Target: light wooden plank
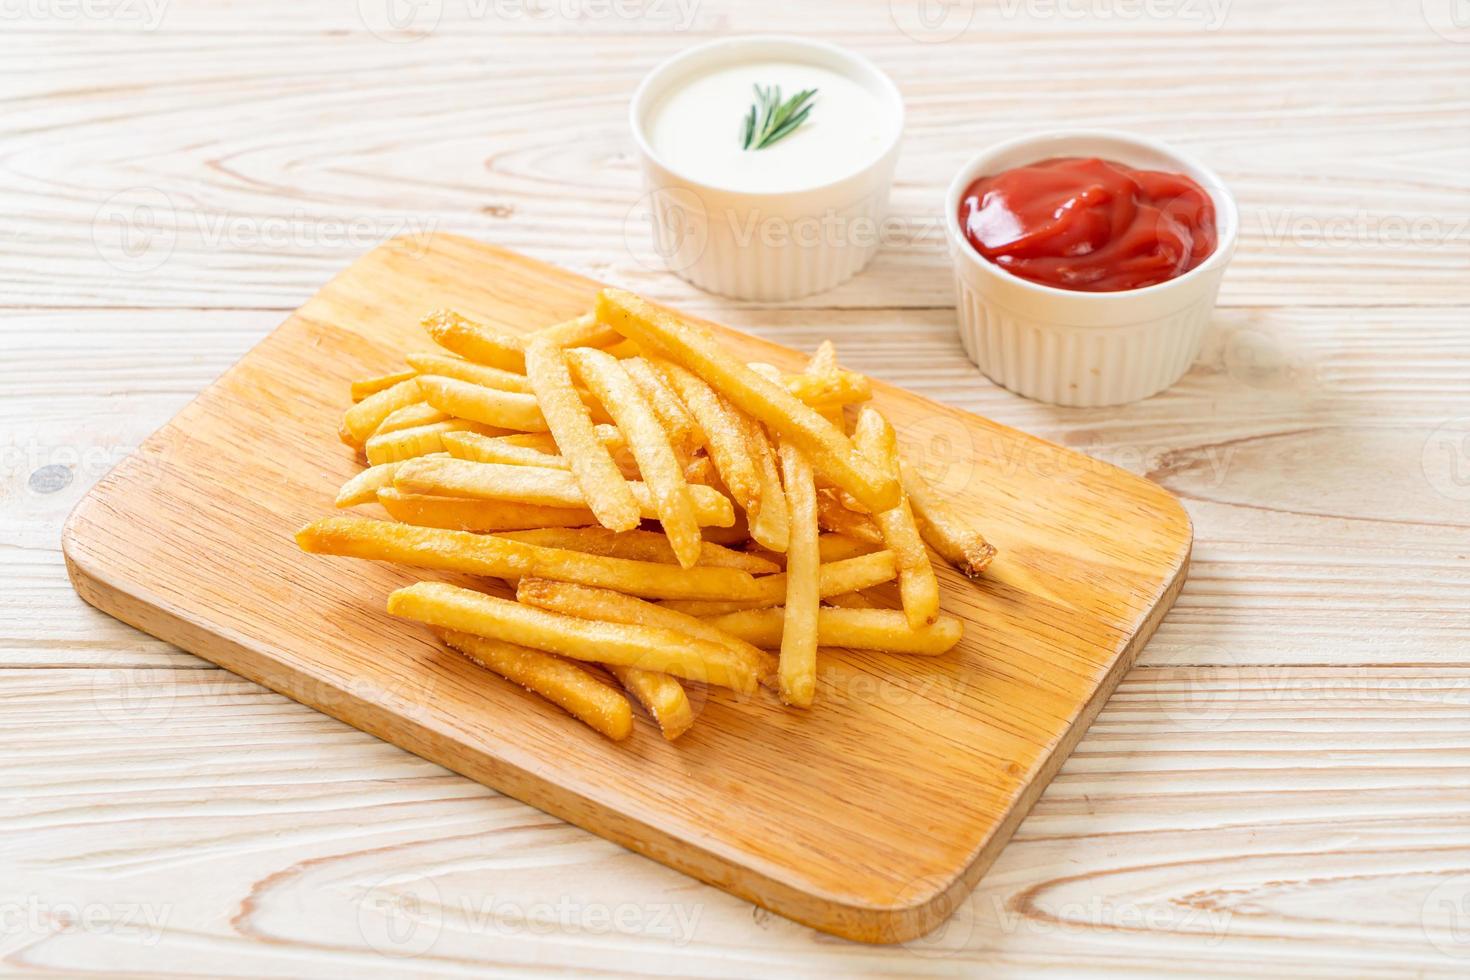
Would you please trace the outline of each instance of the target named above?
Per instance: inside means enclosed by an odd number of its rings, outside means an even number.
[[[627,44],[602,21],[570,34],[437,32],[417,44],[391,44],[361,30],[341,35],[311,31],[200,42],[188,33],[36,35],[11,52],[18,106],[0,125],[23,181],[0,194],[0,269],[14,285],[10,303],[185,306],[201,303],[292,308],[344,261],[392,234],[446,232],[476,235],[676,303],[696,292],[652,263],[634,203],[640,190],[624,119],[627,97],[650,64],[693,39],[663,32]],[[1149,22],[1113,45],[1066,22],[971,32],[947,44],[920,44],[896,30],[882,3],[866,9],[842,40],[869,53],[893,73],[909,99],[909,126],[892,207],[899,226],[868,272],[807,307],[948,307],[953,294],[935,209],[943,186],[963,160],[988,143],[1045,124],[1128,127],[1180,142],[1216,165],[1241,199],[1243,236],[1222,296],[1228,305],[1458,303],[1470,264],[1470,234],[1457,204],[1467,189],[1466,91],[1442,81],[1458,77],[1463,52],[1414,19],[1366,3],[1333,32],[1261,34],[1266,5],[1237,3],[1220,31],[1180,30],[1174,22]],[[67,98],[69,79],[104,54],[110,67],[108,100]],[[159,235],[139,259],[122,258],[122,234],[135,243],[151,226]],[[131,149],[143,140],[167,166],[138,168]],[[85,175],[63,187],[49,181],[56,167]],[[1235,67],[1271,56],[1272,72],[1242,72]],[[271,127],[259,126],[260,101],[272,104]],[[118,221],[147,213],[124,232]]]
[[[114,921],[92,928],[7,935],[7,965],[206,973],[225,956],[240,970],[334,977],[349,969],[445,976],[504,971],[634,973],[657,957],[685,975],[946,976],[977,969],[996,976],[1175,975],[1395,976],[1455,976],[1467,947],[1435,897],[1466,874],[1470,672],[1464,669],[1135,671],[1131,673],[987,879],[938,936],[905,947],[873,948],[815,938],[813,934],[468,782],[222,671],[9,671],[0,729],[11,749],[4,784],[18,796],[0,815],[0,860],[13,869],[5,895],[33,895],[44,905],[104,906]],[[116,921],[134,909],[162,925],[152,946],[146,917],[135,932]],[[184,902],[176,884],[184,875],[199,883]]]

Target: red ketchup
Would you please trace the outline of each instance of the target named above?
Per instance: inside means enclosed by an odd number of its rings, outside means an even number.
[[[1050,159],[978,179],[965,190],[958,216],[967,240],[985,259],[1022,278],[1044,285],[1078,291],[1107,292],[1135,289],[1171,280],[1202,264],[1218,244],[1213,203],[1205,189],[1186,175],[1138,169],[1096,157]]]

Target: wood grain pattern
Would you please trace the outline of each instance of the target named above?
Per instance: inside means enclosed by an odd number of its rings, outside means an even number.
[[[798,305],[809,308],[947,308],[953,285],[935,217],[951,175],[982,146],[1039,127],[1081,125],[1136,129],[1184,145],[1218,170],[1241,201],[1240,243],[1221,300],[1236,305],[1460,304],[1470,265],[1470,233],[1456,204],[1468,189],[1463,48],[1430,31],[1415,0],[1375,0],[1284,10],[1269,0],[1233,0],[1217,30],[1186,14],[1206,8],[1203,0],[1162,4],[1179,18],[1046,16],[1047,3],[955,3],[974,14],[967,32],[950,43],[920,43],[898,28],[910,0],[843,4],[691,3],[696,15],[682,32],[655,17],[556,16],[574,0],[511,0],[513,10],[541,5],[549,16],[479,16],[496,4],[427,0],[422,8],[442,11],[441,28],[418,42],[390,43],[365,29],[356,7],[308,12],[281,1],[258,7],[171,5],[162,31],[118,30],[107,38],[109,98],[66,102],[65,126],[33,124],[87,55],[57,24],[2,40],[22,103],[10,124],[7,159],[26,185],[0,189],[0,275],[13,284],[10,302],[36,305],[180,307],[198,304],[292,309],[336,270],[381,238],[423,230],[471,234],[676,304],[694,292],[650,260],[646,224],[632,217],[641,190],[624,118],[627,98],[656,61],[702,39],[777,26],[855,47],[894,75],[910,114],[891,210],[899,222],[868,275]],[[108,204],[154,204],[159,234],[146,255],[167,249],[172,276],[151,276],[123,261],[120,275],[95,260],[119,248]],[[168,166],[134,167],[133,146],[141,140]],[[272,128],[308,138],[272,140],[260,125],[261,104],[270,104]],[[31,188],[48,193],[46,209],[16,207]],[[76,169],[77,182],[55,183],[56,169]]]
[[[608,744],[525,693],[444,652],[418,626],[389,618],[381,603],[394,584],[423,577],[403,569],[305,557],[294,547],[293,530],[327,508],[336,488],[359,464],[332,436],[350,378],[392,369],[407,351],[425,347],[417,321],[443,305],[519,333],[568,318],[590,307],[597,284],[464,238],[389,242],[352,265],[96,486],[68,521],[62,544],[73,583],[86,601],[123,620],[358,727],[789,917],[843,936],[877,943],[912,939],[941,922],[979,879],[1154,630],[1183,583],[1192,536],[1187,516],[1168,493],[1114,467],[883,386],[874,401],[911,445],[910,457],[961,512],[979,515],[1002,555],[979,584],[945,570],[945,608],[966,622],[967,638],[942,660],[833,652],[821,661],[817,711],[787,712],[763,699],[707,692],[699,726],[679,744],[645,736],[628,745]],[[739,355],[799,369],[803,355],[728,332]]]
[[[1470,414],[1465,195],[1470,189],[1467,51],[1430,30],[1422,0],[1233,0],[1218,31],[1181,18],[1107,17],[1106,5],[978,4],[964,33],[939,45],[901,35],[888,0],[701,0],[689,30],[610,16],[490,18],[447,0],[437,29],[414,43],[382,42],[363,27],[356,4],[171,2],[156,32],[107,16],[68,16],[67,5],[9,4],[0,37],[0,452],[0,731],[0,906],[105,913],[88,928],[45,917],[0,931],[0,964],[20,973],[351,976],[619,975],[748,976],[1464,976],[1469,931],[1435,900],[1470,871],[1466,692],[1470,687],[1470,504],[1449,477],[1452,454],[1426,472],[1423,451]],[[1175,608],[983,882],[940,936],[903,947],[854,946],[789,923],[287,700],[88,608],[69,587],[58,542],[64,517],[91,486],[357,254],[427,216],[437,229],[486,238],[802,350],[831,335],[856,369],[1154,478],[1183,499],[1197,530],[1190,574]],[[640,71],[664,55],[706,38],[773,27],[831,39],[873,56],[905,92],[909,119],[893,204],[905,220],[930,216],[950,175],[981,143],[1040,126],[1099,123],[1185,144],[1225,173],[1242,205],[1242,239],[1204,355],[1180,385],[1137,406],[1055,410],[993,387],[962,357],[943,251],[898,237],[857,280],[791,307],[751,307],[707,296],[636,261],[623,231],[638,185],[621,113]],[[150,272],[121,267],[97,217],[113,196],[141,186],[169,194],[180,231],[171,254]],[[439,916],[396,918],[378,883],[396,874],[440,888]],[[142,911],[164,920],[158,932],[120,924]],[[1230,909],[1223,936],[1201,910]],[[408,944],[383,942],[395,921]]]

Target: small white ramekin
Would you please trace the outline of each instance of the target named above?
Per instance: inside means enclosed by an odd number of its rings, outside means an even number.
[[[877,251],[903,126],[903,101],[894,83],[867,59],[834,45],[789,36],[751,36],[717,40],[688,49],[657,66],[640,84],[631,102],[630,123],[641,160],[647,193],[643,201],[653,225],[656,254],[669,269],[704,290],[736,298],[761,301],[784,301],[833,288],[861,270]],[[648,136],[649,113],[671,86],[721,66],[768,60],[796,61],[842,73],[877,95],[893,137],[874,161],[829,183],[781,193],[747,192],[702,181],[698,175],[678,172],[659,159]]]
[[[1155,141],[1112,131],[1061,131],[1032,135],[1004,142],[977,155],[954,177],[945,200],[945,222],[955,276],[959,332],[966,354],[991,380],[1026,397],[1066,406],[1091,407],[1137,402],[1170,386],[1186,372],[1198,354],[1214,308],[1222,276],[1234,250],[1238,224],[1236,203],[1218,176],[1194,158]],[[1140,289],[1112,292],[1083,292],[1045,286],[1015,276],[981,256],[964,237],[958,212],[965,189],[977,178],[1051,157],[1102,157],[1138,168],[1165,170],[1189,175],[1209,193],[1215,206],[1218,238],[1215,250],[1201,265],[1172,280]]]

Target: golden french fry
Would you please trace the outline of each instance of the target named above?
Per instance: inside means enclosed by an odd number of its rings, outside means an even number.
[[[579,399],[583,402],[594,425],[594,430],[598,427],[604,425],[611,426],[613,420],[611,416],[592,394],[584,389],[578,388],[576,392]]]
[[[360,448],[392,412],[421,400],[415,378],[410,378],[368,396],[345,412],[340,432],[342,441]]]
[[[704,434],[704,443],[717,472],[733,498],[743,509],[754,512],[759,508],[760,480],[743,424],[735,410],[701,379],[672,361],[656,359],[649,361],[678,395]]]
[[[351,398],[353,402],[359,402],[367,397],[404,381],[411,380],[416,374],[416,370],[406,370],[380,375],[358,379],[351,382]]]
[[[809,373],[783,376],[783,382],[788,390],[799,399],[824,415],[829,411],[840,411],[843,406],[868,401],[872,396],[871,381],[865,376],[844,369],[829,373]]]
[[[591,312],[572,319],[540,329],[532,335],[531,340],[541,339],[560,347],[581,347],[604,348],[618,343],[622,338],[609,327],[598,322]]]
[[[391,486],[394,473],[401,463],[391,462],[368,467],[342,485],[334,502],[336,508],[346,508],[376,501],[379,490]]]
[[[656,349],[706,381],[738,408],[765,424],[774,434],[803,451],[813,469],[831,483],[850,492],[871,510],[880,511],[896,506],[900,491],[898,482],[876,471],[866,460],[854,454],[847,436],[780,385],[760,376],[728,352],[707,329],[681,319],[627,292],[605,289],[598,295],[597,318],[644,347]]]
[[[923,539],[947,561],[971,579],[978,578],[996,555],[996,550],[978,531],[970,527],[943,500],[915,469],[901,465],[903,483]]]
[[[821,565],[821,592],[822,596],[837,595],[869,588],[893,580],[897,575],[896,556],[885,549]],[[775,590],[775,585],[764,587],[769,590]]]
[[[626,440],[621,432],[615,425],[608,423],[599,423],[594,426],[594,434],[601,443],[611,452],[620,452],[627,448]]]
[[[805,373],[801,374],[788,374],[766,362],[749,362],[747,366],[767,378],[782,385],[792,394],[825,418],[841,415],[842,408],[847,405],[871,400],[871,381],[865,376],[844,369],[830,374]]]
[[[555,454],[555,444],[548,434],[542,444],[550,447],[546,450],[528,446],[514,436],[483,437],[473,433],[448,433],[442,438],[446,451],[455,458],[474,462],[529,466],[570,470],[565,458]]]
[[[452,378],[487,387],[527,394],[531,393],[529,381],[524,375],[467,360],[460,357],[430,352],[417,352],[406,355],[405,359],[418,374]]]
[[[425,402],[418,402],[396,410],[386,417],[373,434],[382,435],[401,430],[448,420],[451,416]]]
[[[543,579],[522,578],[517,588],[518,601],[554,611],[584,618],[659,628],[685,634],[726,647],[752,670],[763,684],[774,684],[777,672],[777,661],[771,655],[749,643],[709,626],[705,621],[620,592]]]
[[[789,516],[788,503],[780,478],[776,452],[760,423],[745,415],[739,414],[756,468],[760,489],[755,514],[748,518],[752,538],[763,547],[778,553],[785,553],[789,532]]]
[[[462,419],[453,419],[372,436],[367,441],[365,448],[368,462],[373,465],[442,453],[445,448],[441,439],[446,433],[467,431],[489,436],[504,434],[505,430]]]
[[[547,451],[514,442],[504,441],[515,437],[497,437],[476,442],[455,438],[460,434],[446,434],[445,446],[452,456],[467,461],[541,467],[570,471],[570,466],[565,457],[554,454],[555,448],[554,440],[546,439]],[[630,480],[637,480],[640,474],[636,463],[622,446],[610,447],[612,453],[621,473]]]
[[[490,532],[539,528],[578,527],[597,524],[595,518],[586,507],[555,508],[505,501],[493,501],[403,493],[390,486],[377,491],[377,500],[395,520],[416,526],[475,532]]]
[[[868,378],[860,374],[843,370],[838,363],[835,346],[829,338],[821,343],[802,374],[787,377],[788,388],[798,397],[811,404],[831,407],[857,403],[870,400],[872,396],[871,384]]]
[[[426,375],[421,375],[416,379],[423,397],[429,404],[451,416],[510,430],[529,431],[544,431],[548,428],[534,395],[487,387],[452,378]]]
[[[818,543],[821,560],[824,564],[871,553],[882,546],[834,533],[828,533],[820,536]]]
[[[560,469],[569,469],[569,464],[560,454],[555,441],[549,432],[524,432],[486,438],[474,433],[458,433],[446,438],[445,447],[457,458],[480,462],[495,462],[519,465],[536,465]],[[596,436],[616,458],[626,450],[626,444],[620,431],[612,424],[598,424],[593,428]],[[526,449],[541,454],[533,457],[525,454]]]
[[[953,648],[962,636],[962,623],[952,616],[940,615],[933,623],[917,629],[910,626],[902,610],[871,608],[824,608],[819,609],[817,620],[818,645],[921,655],[940,655]],[[774,648],[781,645],[785,615],[781,608],[765,608],[731,613],[703,620],[709,624],[759,647]]]
[[[705,540],[729,546],[742,547],[749,541],[749,533],[744,514],[737,512],[735,523],[728,527],[717,527],[705,524],[702,528],[702,535]]]
[[[804,373],[809,376],[818,376],[835,373],[840,369],[837,358],[835,344],[831,339],[824,339],[810,358]]]
[[[856,540],[877,544],[884,543],[881,531],[869,516],[857,513],[844,506],[839,491],[832,488],[820,488],[817,495],[820,527]]]
[[[823,602],[828,605],[845,608],[862,609],[875,608],[875,603],[860,592],[855,592],[836,596],[824,597]]]
[[[643,357],[631,357],[622,362],[626,372],[645,397],[667,431],[671,441],[677,449],[687,453],[704,442],[704,434],[687,408],[659,373]]]
[[[345,508],[375,502],[380,490],[391,487],[393,476],[401,462],[390,462],[368,467],[343,484],[334,502],[336,508]]]
[[[745,572],[733,568],[703,567],[685,569],[670,565],[601,556],[542,547],[495,536],[352,517],[331,517],[309,524],[295,535],[298,545],[306,552],[388,561],[505,579],[535,577],[569,581],[657,598],[715,598],[755,594],[755,580]]]
[[[406,492],[475,499],[508,500],[550,507],[590,507],[573,473],[548,467],[473,462],[454,458],[436,458],[432,460],[413,460],[395,473],[395,488]],[[696,522],[718,526],[731,526],[736,518],[730,500],[711,487],[696,485],[688,487]],[[653,495],[644,482],[625,483],[634,501],[636,514],[656,519],[659,515]]]
[[[834,487],[832,491],[845,509],[854,513],[867,517],[871,516],[870,512],[858,501],[845,491],[839,490]],[[874,525],[876,528],[876,521]]]
[[[829,339],[823,341],[809,361],[807,366],[801,377],[814,380],[829,376],[838,370],[835,345]],[[815,409],[820,415],[840,431],[847,433],[842,405],[815,405]],[[871,394],[869,385],[869,398]]]
[[[632,715],[630,705],[625,697],[581,667],[557,656],[501,640],[491,639],[457,631],[439,629],[435,631],[446,644],[475,663],[552,702],[610,739],[619,740],[626,739],[632,730]]]
[[[530,382],[523,374],[476,362],[456,355],[426,351],[406,354],[405,359],[419,376],[432,376],[454,379],[481,386],[514,393],[531,394]]]
[[[626,440],[645,484],[663,529],[681,565],[691,567],[699,561],[701,536],[690,489],[669,439],[652,408],[616,359],[602,351],[591,348],[572,348],[566,352],[567,359],[582,380],[609,412]]]
[[[792,443],[782,442],[779,449],[783,481],[790,512],[786,571],[787,585],[780,652],[779,678],[780,696],[786,704],[809,708],[814,695],[817,641],[817,615],[820,604],[820,567],[816,498],[813,472],[803,453]]]
[[[822,598],[850,593],[893,580],[897,574],[896,560],[892,552],[884,550],[820,565],[819,570],[819,592]],[[706,601],[671,601],[663,603],[665,607],[700,617],[706,617],[741,610],[782,605],[787,593],[787,573],[779,573],[755,578],[755,585],[758,595],[751,598],[734,598]]]
[[[842,369],[835,363],[835,350],[829,341],[824,341],[802,374],[786,374],[774,366],[763,362],[750,362],[748,366],[764,376],[783,385],[796,397],[830,420],[834,414],[840,416],[842,407],[870,400],[872,396],[871,382],[866,376]]]
[[[685,468],[685,474],[686,482],[713,486],[718,481],[718,477],[710,460],[707,456],[701,455],[691,460]]]
[[[725,647],[665,629],[582,619],[552,612],[443,583],[422,582],[394,591],[388,599],[388,613],[442,628],[512,642],[579,660],[635,667],[751,693],[757,686],[756,674]]]
[[[549,432],[527,432],[523,433],[514,433],[503,436],[493,437],[499,442],[525,448],[530,448],[549,455],[557,455],[559,451],[554,439]],[[616,432],[610,425],[598,429],[605,428]]]
[[[676,563],[677,559],[666,536],[657,532],[638,530],[626,532],[614,532],[601,527],[548,527],[510,532],[501,536],[537,545],[643,561]],[[708,566],[738,568],[755,576],[779,572],[780,566],[764,558],[703,541],[697,564]]]
[[[836,562],[881,550],[883,546],[853,539],[836,533],[823,533],[818,540],[818,548],[821,561],[825,564]],[[762,550],[752,554],[774,566],[770,571],[780,571],[784,569],[784,555]],[[748,568],[754,574],[765,574],[766,572]]]
[[[939,585],[906,495],[901,494],[898,506],[872,515],[888,548],[894,552],[898,565],[900,590],[909,625],[916,629],[934,621],[939,612]],[[872,407],[864,407],[858,417],[854,434],[854,445],[879,469],[897,479],[900,471],[896,434],[886,419]]]
[[[511,372],[524,373],[523,343],[519,337],[499,333],[451,311],[441,309],[424,318],[422,325],[433,340],[441,346],[472,361]]]
[[[597,437],[591,414],[573,386],[563,351],[552,338],[542,337],[528,345],[525,356],[527,373],[547,423],[581,490],[585,503],[597,517],[600,524],[613,530],[630,530],[638,526],[642,513],[632,491],[609,451]]]
[[[619,681],[645,708],[659,726],[664,739],[674,741],[691,727],[694,721],[693,709],[683,688],[677,679],[667,674],[612,664],[607,664],[607,668]]]

